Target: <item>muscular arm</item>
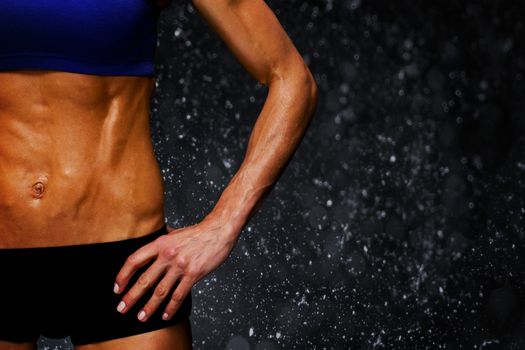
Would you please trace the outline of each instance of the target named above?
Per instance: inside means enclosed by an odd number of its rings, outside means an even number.
[[[272,188],[297,148],[309,124],[317,104],[317,87],[311,73],[274,14],[263,0],[192,0],[195,9],[221,38],[242,65],[257,81],[268,87],[268,95],[252,131],[244,159],[239,169],[221,195],[213,210],[206,217],[225,227],[230,239],[235,240],[237,236]]]
[[[163,319],[168,320],[175,314],[194,284],[223,263],[234,246],[240,232],[275,183],[296,149],[310,121],[317,103],[317,87],[309,70],[274,15],[262,0],[192,0],[196,9],[225,42],[239,61],[253,77],[269,88],[268,95],[250,137],[246,154],[239,169],[221,195],[213,210],[198,224],[170,230],[170,234],[163,235],[154,241],[145,245],[129,256],[115,280],[115,292],[120,294],[127,288],[130,278],[140,266],[144,265],[154,256],[157,260],[139,277],[137,281],[123,297],[118,310],[124,313],[129,310],[161,274],[165,273],[148,302],[137,316],[143,323],[156,310],[177,279],[181,279],[165,309]]]

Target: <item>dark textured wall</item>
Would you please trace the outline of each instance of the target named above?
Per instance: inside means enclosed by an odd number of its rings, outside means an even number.
[[[246,227],[228,261],[194,287],[192,323],[195,349],[523,349],[525,329],[525,210],[524,195],[525,155],[525,57],[523,48],[525,7],[521,1],[286,1],[268,1],[314,74],[319,86],[319,102],[315,117],[297,153],[260,210]],[[251,78],[188,2],[174,2],[161,16],[157,61],[158,89],[152,105],[152,135],[166,181],[166,217],[174,227],[196,223],[209,211],[241,163],[251,129],[268,91]]]

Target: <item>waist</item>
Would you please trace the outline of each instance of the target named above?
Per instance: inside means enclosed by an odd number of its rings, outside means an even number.
[[[104,168],[87,170],[85,174],[64,179],[52,172],[38,177],[38,194],[34,195],[35,189],[27,185],[22,185],[16,177],[2,178],[0,189],[0,248],[45,247],[115,241],[141,236],[155,230],[164,223],[163,194],[163,184],[157,164],[135,163],[117,170]]]

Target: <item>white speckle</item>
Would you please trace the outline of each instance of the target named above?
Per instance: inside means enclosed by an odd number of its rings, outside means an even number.
[[[395,155],[391,155],[390,158],[390,162],[392,163],[396,162],[396,158]]]
[[[252,326],[249,330],[249,336],[252,336],[254,334],[254,330]]]
[[[303,304],[308,305],[309,305],[307,301],[306,300],[306,296],[303,294],[300,301],[299,301],[297,305],[298,305],[298,306]]]
[[[223,159],[223,164],[227,169],[231,168],[232,165],[231,160],[227,159]]]
[[[479,348],[480,350],[484,348],[486,345],[499,344],[499,340],[497,339],[485,339],[487,340],[483,340],[483,341]]]

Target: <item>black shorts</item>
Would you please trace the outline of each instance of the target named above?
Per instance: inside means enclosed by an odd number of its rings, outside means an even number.
[[[155,286],[151,287],[130,310],[123,314],[119,313],[116,309],[119,302],[128,290],[134,285],[138,278],[156,259],[153,259],[134,273],[124,292],[118,295],[113,293],[115,278],[128,257],[142,246],[167,233],[166,224],[161,228],[147,235],[125,240],[87,244],[63,246],[0,249],[0,340],[18,343],[29,342],[36,342],[40,335],[49,338],[65,338],[69,336],[72,343],[80,345],[124,337],[147,332],[176,324],[190,316],[192,307],[191,292],[186,298],[169,321],[162,320],[161,316],[178,282],[173,287],[170,292],[145,323],[137,319],[137,314],[153,295]]]

